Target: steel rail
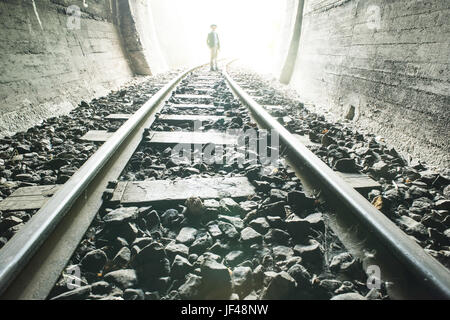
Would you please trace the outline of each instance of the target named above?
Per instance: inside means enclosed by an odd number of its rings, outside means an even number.
[[[77,200],[82,196],[86,189],[119,148],[131,133],[135,132],[144,120],[163,100],[172,89],[188,74],[201,66],[196,66],[179,74],[155,94],[135,113],[100,147],[48,201],[20,230],[0,251],[0,296],[5,291],[49,237]]]
[[[267,129],[275,130],[279,135],[281,143],[287,147],[293,159],[293,165],[299,170],[308,170],[314,177],[327,194],[331,195],[350,211],[395,257],[426,287],[439,299],[450,299],[450,273],[448,269],[427,253],[382,213],[378,210],[367,200],[340,177],[329,167],[300,142],[285,128],[266,111],[232,79],[225,69],[224,74],[230,86],[234,91],[248,106],[256,120]]]

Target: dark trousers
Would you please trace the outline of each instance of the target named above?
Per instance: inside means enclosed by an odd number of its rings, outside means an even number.
[[[218,47],[211,47],[211,60],[210,62],[211,66],[211,70],[217,70],[217,61],[218,51]]]

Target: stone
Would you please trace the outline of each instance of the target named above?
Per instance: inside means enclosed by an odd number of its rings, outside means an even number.
[[[287,198],[288,204],[292,206],[298,210],[305,210],[314,208],[315,203],[315,199],[313,198],[307,197],[305,193],[300,191],[295,190],[288,193],[288,197]]]
[[[338,271],[347,269],[347,267],[353,263],[354,259],[350,253],[346,252],[345,252],[334,256],[333,257],[329,265],[330,269]]]
[[[241,297],[244,297],[248,295],[253,289],[253,277],[252,268],[240,266],[235,268],[234,269],[232,273],[232,279],[234,291]]]
[[[447,228],[443,233],[447,238],[447,240],[450,240],[450,228]]]
[[[219,202],[217,200],[213,199],[205,199],[203,203],[205,208],[211,210],[211,209],[216,210],[218,211],[221,206]]]
[[[449,210],[450,212],[450,200],[439,200],[435,202],[435,208],[438,210]]]
[[[113,259],[112,261],[113,267],[120,269],[127,267],[131,259],[131,250],[127,247],[122,247]]]
[[[16,180],[24,182],[37,182],[40,180],[39,177],[39,176],[32,174],[25,173],[21,174],[17,174],[15,177]]]
[[[232,292],[232,283],[230,271],[227,267],[220,263],[214,260],[210,259],[206,259],[203,263],[201,267],[202,284],[204,295],[204,299],[228,299]]]
[[[335,139],[334,139],[328,134],[324,134],[321,139],[321,143],[325,148],[331,145],[336,144],[337,144]]]
[[[230,223],[239,231],[243,229],[244,227],[244,222],[241,218],[233,216],[219,215],[218,218],[219,221],[222,221]]]
[[[443,190],[443,195],[448,199],[450,199],[450,185],[447,185]]]
[[[435,180],[434,182],[433,180],[433,186],[439,189],[445,186],[446,186],[450,185],[450,179],[447,175],[447,177],[442,176],[444,175],[439,174]]]
[[[265,234],[264,239],[267,243],[274,243],[288,245],[291,238],[289,234],[283,230],[274,228],[272,229],[271,229]]]
[[[296,288],[297,284],[295,280],[286,272],[282,270],[282,272],[275,274],[270,281],[267,287],[262,291],[261,296],[261,300],[275,300],[288,299],[292,291]]]
[[[90,272],[95,273],[99,273],[104,267],[107,261],[107,257],[106,253],[102,250],[101,249],[97,249],[89,252],[83,257],[80,263],[82,268],[87,271]]]
[[[270,226],[266,218],[262,217],[250,221],[249,225],[256,231],[262,234],[265,234],[268,230],[270,227]]]
[[[153,242],[153,239],[149,237],[144,237],[140,238],[136,238],[132,244],[137,246],[141,249],[142,249],[147,246]]]
[[[197,229],[190,227],[183,227],[180,231],[176,238],[176,241],[186,245],[190,245],[191,244],[195,241],[197,233],[198,233]]]
[[[255,209],[247,213],[246,214],[243,219],[243,220],[245,224],[249,224],[249,222],[259,217],[258,211]]]
[[[200,276],[192,274],[188,274],[186,277],[186,281],[178,288],[178,292],[181,298],[185,300],[196,300],[201,298],[200,296],[202,283],[202,279]]]
[[[156,210],[153,210],[149,212],[146,219],[147,224],[150,228],[159,227],[160,227],[161,221],[161,220]]]
[[[143,264],[149,261],[161,260],[162,259],[167,257],[164,246],[161,243],[157,242],[152,242],[139,251],[138,255],[135,258],[135,262],[139,264]]]
[[[427,231],[424,225],[407,216],[402,216],[398,218],[397,217],[396,222],[407,232],[409,232],[416,236],[423,237],[421,236],[427,235]]]
[[[358,293],[352,292],[348,293],[346,293],[333,296],[330,300],[367,300],[367,299]]]
[[[208,233],[203,232],[198,234],[197,233],[196,240],[191,244],[189,249],[191,253],[201,254],[209,247],[213,244],[213,241],[211,237]]]
[[[260,263],[253,271],[253,281],[255,289],[258,289],[263,286],[264,274],[264,270],[262,265]]]
[[[266,181],[258,181],[257,180],[253,181],[253,182],[256,191],[266,193],[270,191],[271,189],[270,183]]]
[[[283,260],[279,261],[276,263],[278,267],[282,270],[286,271],[291,267],[296,264],[302,264],[302,258],[298,256],[288,256],[286,260]]]
[[[235,293],[232,293],[229,299],[231,301],[236,301],[240,300],[239,295]]]
[[[201,254],[201,264],[208,259],[213,260],[217,262],[219,262],[223,259],[222,258],[220,255],[209,252],[205,252],[202,256]]]
[[[286,202],[284,201],[279,201],[277,202],[264,204],[258,211],[260,213],[259,216],[278,216],[282,218],[285,218],[285,208]]]
[[[172,284],[177,286],[179,285],[179,281],[175,279],[176,280],[172,281],[172,278],[168,276],[162,276],[164,277],[159,277],[155,279],[155,277],[148,277],[153,280],[150,282],[146,282],[156,290],[158,290],[161,292],[167,292]]]
[[[389,170],[389,166],[383,161],[379,161],[375,163],[374,163],[372,167],[371,166],[371,171],[376,175],[380,177],[386,177],[386,174],[387,176]]]
[[[235,266],[242,262],[244,260],[245,256],[244,252],[240,250],[236,250],[228,253],[225,257],[225,263],[229,266]]]
[[[190,197],[185,201],[185,205],[187,209],[187,211],[188,217],[200,219],[205,210],[205,208],[202,201],[199,197]]]
[[[165,250],[167,255],[170,260],[172,260],[178,255],[187,258],[189,254],[189,249],[186,245],[179,243],[177,243],[173,241],[166,245]]]
[[[336,294],[340,294],[352,292],[355,288],[354,284],[352,282],[348,281],[343,281],[342,285],[337,289],[333,292]]]
[[[121,270],[113,271],[109,273],[107,273],[104,277],[105,281],[112,283],[116,285],[123,290],[125,289],[134,287],[137,283],[137,275],[135,270],[131,269],[123,269]]]
[[[132,264],[138,273],[141,279],[152,279],[160,277],[167,276],[170,272],[170,262],[167,257],[164,247],[161,243],[157,242],[153,242],[138,252],[134,259]]]
[[[239,233],[236,229],[232,224],[221,221],[219,221],[218,224],[219,227],[222,232],[225,236],[226,238],[231,239],[235,239],[239,237]]]
[[[108,282],[104,281],[99,281],[92,284],[91,285],[91,290],[92,294],[99,295],[105,295],[109,293],[111,291],[112,287]]]
[[[191,264],[194,264],[197,260],[200,257],[196,254],[189,254],[188,259]]]
[[[137,216],[138,208],[136,207],[122,207],[117,209],[116,209],[108,213],[103,217],[103,221],[107,224],[119,224],[125,222],[127,222],[136,218]]]
[[[294,252],[300,256],[303,260],[305,263],[313,265],[323,261],[323,253],[324,251],[322,247],[319,242],[313,239],[310,239],[308,245],[303,245],[299,244],[295,245],[294,250]]]
[[[209,224],[207,228],[208,228],[208,232],[210,233],[213,238],[217,238],[223,235],[223,234],[218,225],[219,224]]]
[[[106,297],[99,299],[100,300],[121,301],[125,300],[121,297],[122,292],[120,293],[116,291],[115,291],[114,295],[112,294],[111,294]]]
[[[261,243],[262,239],[262,235],[254,230],[253,228],[249,227],[247,227],[241,231],[241,241],[245,244],[247,245],[257,243]]]
[[[266,216],[266,218],[268,222],[271,227],[279,229],[283,229],[285,226],[286,225],[282,218],[278,216]]]
[[[290,257],[294,255],[294,250],[286,246],[285,246],[279,245],[281,246],[274,246],[272,249],[273,255],[275,259],[280,260],[285,260]]]
[[[321,213],[315,213],[309,215],[303,219],[294,214],[290,215],[286,220],[287,229],[290,235],[295,239],[304,239],[311,233],[312,229],[323,231],[324,229],[324,223],[323,218]]]
[[[115,225],[117,231],[116,231],[115,235],[116,235],[123,238],[129,243],[134,243],[132,242],[136,239],[138,232],[138,230],[135,224],[133,223],[128,222],[128,223],[119,224]]]
[[[381,300],[383,296],[382,297],[382,293],[378,290],[374,288],[373,288],[363,297],[368,300]]]
[[[226,241],[217,241],[209,248],[207,249],[212,253],[217,254],[222,256],[226,254],[226,253],[230,251],[230,243],[224,239],[222,239]]]
[[[441,245],[445,245],[449,244],[448,237],[439,231],[434,228],[428,228],[428,234],[431,239]]]
[[[278,189],[271,189],[270,192],[270,198],[271,202],[283,201],[286,200],[288,192]]]
[[[184,216],[174,209],[167,209],[161,216],[161,221],[164,226],[169,227],[178,226],[181,222],[183,220]]]
[[[300,288],[304,289],[309,287],[311,283],[311,276],[310,274],[305,267],[300,264],[294,264],[289,268],[288,273],[297,283],[297,284]]]
[[[145,296],[143,291],[140,289],[126,289],[123,294],[123,299],[126,300],[145,300]]]
[[[254,300],[258,300],[258,296],[256,292],[254,291],[251,292],[251,293],[242,299],[243,300],[249,300],[253,301]]]
[[[16,149],[19,154],[23,154],[28,153],[31,151],[31,147],[29,145],[21,144],[17,146]]]
[[[174,260],[171,266],[171,274],[173,278],[178,279],[182,279],[189,273],[192,268],[192,264],[184,257],[177,255],[174,259]]]
[[[90,295],[91,291],[91,287],[92,286],[88,285],[87,286],[83,286],[66,292],[52,298],[50,299],[53,300],[84,300]]]
[[[17,217],[13,216],[11,216],[4,218],[0,223],[0,232],[3,232],[8,229],[12,227],[20,224],[23,223],[23,220]]]
[[[11,227],[5,231],[4,236],[10,239],[26,224],[23,223],[21,223],[17,225]]]
[[[260,179],[262,166],[258,164],[253,164],[246,168],[246,175],[248,179],[252,181]]]
[[[355,161],[353,158],[344,158],[337,160],[334,166],[334,169],[337,171],[348,173],[353,173],[358,172]]]
[[[0,237],[0,249],[7,243],[8,239],[4,237]]]
[[[230,198],[224,198],[220,200],[220,211],[222,214],[229,215],[239,215],[244,212],[243,211],[243,210],[239,204],[232,199]]]
[[[143,293],[145,294],[145,300],[156,301],[162,300],[161,299],[161,298],[158,292],[156,291],[154,292],[147,292]]]
[[[258,203],[254,201],[244,201],[239,203],[240,206],[245,213],[247,213],[257,208],[258,207]]]
[[[335,291],[342,286],[342,282],[338,280],[334,279],[324,279],[319,281],[319,287],[323,289],[328,292],[333,292]],[[317,277],[315,280],[318,281]]]

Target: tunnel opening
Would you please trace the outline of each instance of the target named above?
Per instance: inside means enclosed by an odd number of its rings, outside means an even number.
[[[326,298],[359,288],[367,299],[383,298],[384,290],[374,294],[359,283],[330,282],[314,276],[324,271],[322,263],[344,273],[360,264],[338,243],[329,257],[318,242],[327,240],[321,200],[325,193],[312,182],[324,179],[321,169],[309,186],[278,156],[290,153],[274,143],[256,148],[255,139],[247,136],[242,147],[255,146],[254,150],[226,147],[236,142],[224,129],[258,129],[257,117],[286,132],[284,140],[298,147],[298,164],[304,154],[310,155],[353,189],[352,200],[362,196],[375,215],[395,224],[440,263],[449,266],[450,141],[449,0],[245,0],[31,0],[0,1],[0,219],[0,249],[18,234],[29,240],[24,230],[63,185],[72,196],[68,182],[92,158],[106,156],[100,149],[114,139],[124,139],[124,129],[139,118],[148,125],[125,137],[134,142],[125,148],[138,150],[123,165],[123,175],[111,170],[109,183],[96,195],[110,207],[100,212],[101,229],[109,223],[115,227],[100,236],[113,237],[113,244],[100,253],[106,239],[100,238],[92,256],[83,251],[75,257],[93,281],[104,277],[102,271],[121,272],[105,277],[115,284],[128,277],[133,284],[146,274],[131,262],[131,256],[141,253],[143,263],[155,249],[165,258],[156,261],[156,267],[167,272],[157,279],[162,296],[173,298],[182,283],[184,267],[196,273],[194,265],[207,249],[217,261],[199,273],[216,270],[226,278],[227,298],[237,275],[263,277],[296,288],[296,280]],[[175,202],[169,193],[160,192],[166,209],[155,212],[143,206],[154,200],[145,198],[160,186],[209,174],[205,199],[185,198],[186,181],[175,190],[184,195]],[[211,24],[218,27],[212,37],[215,51],[220,38],[219,67],[209,69]],[[128,298],[162,297],[158,294],[125,288],[110,295]],[[315,225],[318,236],[312,242],[287,225]],[[137,181],[137,188],[129,192],[140,206],[130,210],[120,186]],[[205,149],[187,148],[177,162],[172,157],[179,141],[193,145],[205,142]],[[238,283],[240,297],[261,298],[273,297],[267,290],[251,292]],[[206,213],[215,227],[183,219]],[[80,297],[91,296],[91,287],[68,293]],[[142,115],[150,105],[161,107],[162,113]],[[130,260],[117,271],[109,259]],[[169,274],[168,261],[178,255],[174,274]],[[218,145],[207,159],[216,161],[193,161]],[[233,154],[238,151],[261,162],[256,164]],[[209,236],[231,238],[214,245]],[[182,248],[166,244],[167,239],[185,243]],[[323,259],[307,266],[308,254]],[[255,253],[262,254],[249,261],[237,261]],[[186,284],[195,286],[199,279],[194,275]],[[303,258],[309,273],[297,266]],[[66,290],[64,282],[57,284],[59,294]],[[199,127],[206,132],[185,135]],[[239,196],[222,199],[231,190]],[[236,189],[232,187],[235,175],[240,175]],[[186,254],[195,241],[194,256]],[[114,224],[118,215],[122,220],[121,228]],[[163,219],[167,229],[155,228]],[[169,286],[169,276],[180,277]],[[272,254],[283,262],[273,264]],[[234,80],[243,90],[232,89]],[[164,253],[163,245],[173,251],[169,254]],[[268,165],[262,158],[276,159]],[[341,233],[351,234],[343,224]],[[232,178],[221,185],[221,177]],[[84,219],[86,230],[92,220]],[[298,278],[290,279],[289,270]],[[173,218],[176,228],[167,222]],[[270,266],[262,272],[262,263]],[[0,264],[0,288],[3,282]],[[117,257],[119,246],[123,252]]]
[[[355,116],[355,112],[356,110],[355,106],[351,105],[347,108],[347,111],[345,115],[345,118],[348,120],[354,120]]]

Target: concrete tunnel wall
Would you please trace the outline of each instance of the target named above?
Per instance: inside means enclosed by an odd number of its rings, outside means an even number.
[[[82,101],[107,94],[110,90],[117,89],[131,79],[135,74],[146,75],[167,70],[167,66],[161,53],[155,33],[142,31],[153,29],[147,1],[143,0],[109,0],[87,1],[87,8],[81,0],[0,0],[0,57],[0,136],[8,135],[28,128],[49,117],[68,113]]]
[[[354,121],[357,125],[383,137],[393,146],[431,164],[450,168],[450,38],[450,0],[366,0],[306,0],[303,15],[302,32],[294,70],[290,85],[298,91],[306,101],[313,103],[322,111],[344,118],[353,105],[355,111]]]

